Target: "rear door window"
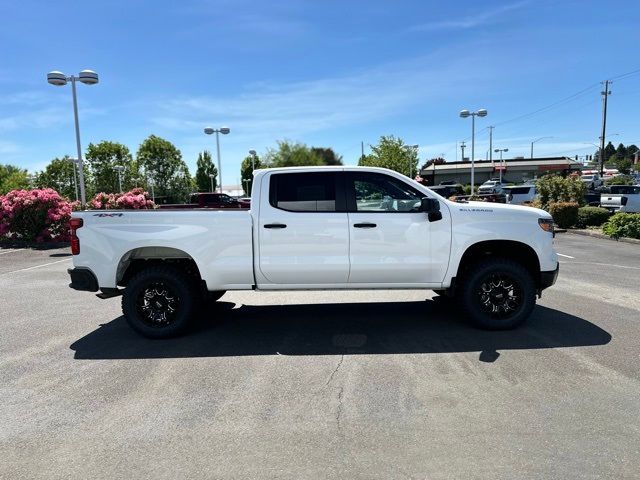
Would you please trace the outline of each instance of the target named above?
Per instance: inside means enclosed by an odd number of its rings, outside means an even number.
[[[272,174],[270,181],[270,204],[275,208],[295,212],[329,212],[344,211],[344,196],[337,193],[337,176],[335,172],[311,172],[309,173],[284,173]]]

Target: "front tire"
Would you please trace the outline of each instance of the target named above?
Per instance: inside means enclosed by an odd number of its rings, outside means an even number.
[[[122,299],[122,310],[129,325],[138,333],[145,337],[158,339],[174,337],[184,332],[189,325],[195,309],[197,297],[197,289],[190,277],[180,270],[169,266],[157,266],[145,269],[133,276],[130,280],[124,292]]]
[[[530,315],[535,305],[536,290],[534,281],[529,271],[516,262],[506,259],[493,258],[484,260],[477,263],[466,273],[459,291],[459,303],[474,325],[484,329],[495,330],[503,330],[515,328],[524,322]]]

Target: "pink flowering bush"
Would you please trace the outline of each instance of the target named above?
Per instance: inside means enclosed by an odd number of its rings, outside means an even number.
[[[141,188],[135,188],[128,192],[120,194],[107,194],[102,192],[97,194],[88,204],[89,207],[95,209],[151,209],[155,208],[155,204],[150,198],[148,192],[146,192]]]
[[[69,241],[68,223],[73,209],[77,207],[77,202],[70,202],[62,197],[54,190],[50,188],[45,189],[23,190],[14,190],[0,197],[0,237],[40,242],[51,241]]]

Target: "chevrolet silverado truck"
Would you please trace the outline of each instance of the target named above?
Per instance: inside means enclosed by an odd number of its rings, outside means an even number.
[[[154,338],[172,337],[184,332],[202,302],[218,300],[226,291],[239,290],[426,289],[453,301],[476,326],[489,329],[515,328],[529,317],[542,290],[555,283],[559,266],[553,247],[553,222],[550,214],[535,208],[477,202],[453,203],[393,170],[362,167],[303,167],[255,170],[250,210],[143,210],[74,212],[70,222],[73,268],[69,270],[72,289],[101,293],[102,298],[122,295],[122,309],[128,323],[137,333]]]
[[[609,187],[609,193],[601,193],[600,206],[607,209],[613,213],[619,212],[636,213],[640,212],[640,186],[618,185],[613,185]]]

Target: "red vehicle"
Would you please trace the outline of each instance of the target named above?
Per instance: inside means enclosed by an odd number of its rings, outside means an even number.
[[[244,199],[238,200],[224,193],[195,193],[190,196],[190,203],[182,204],[171,204],[159,205],[160,208],[165,209],[190,209],[203,208],[226,209],[250,209],[250,201]]]

